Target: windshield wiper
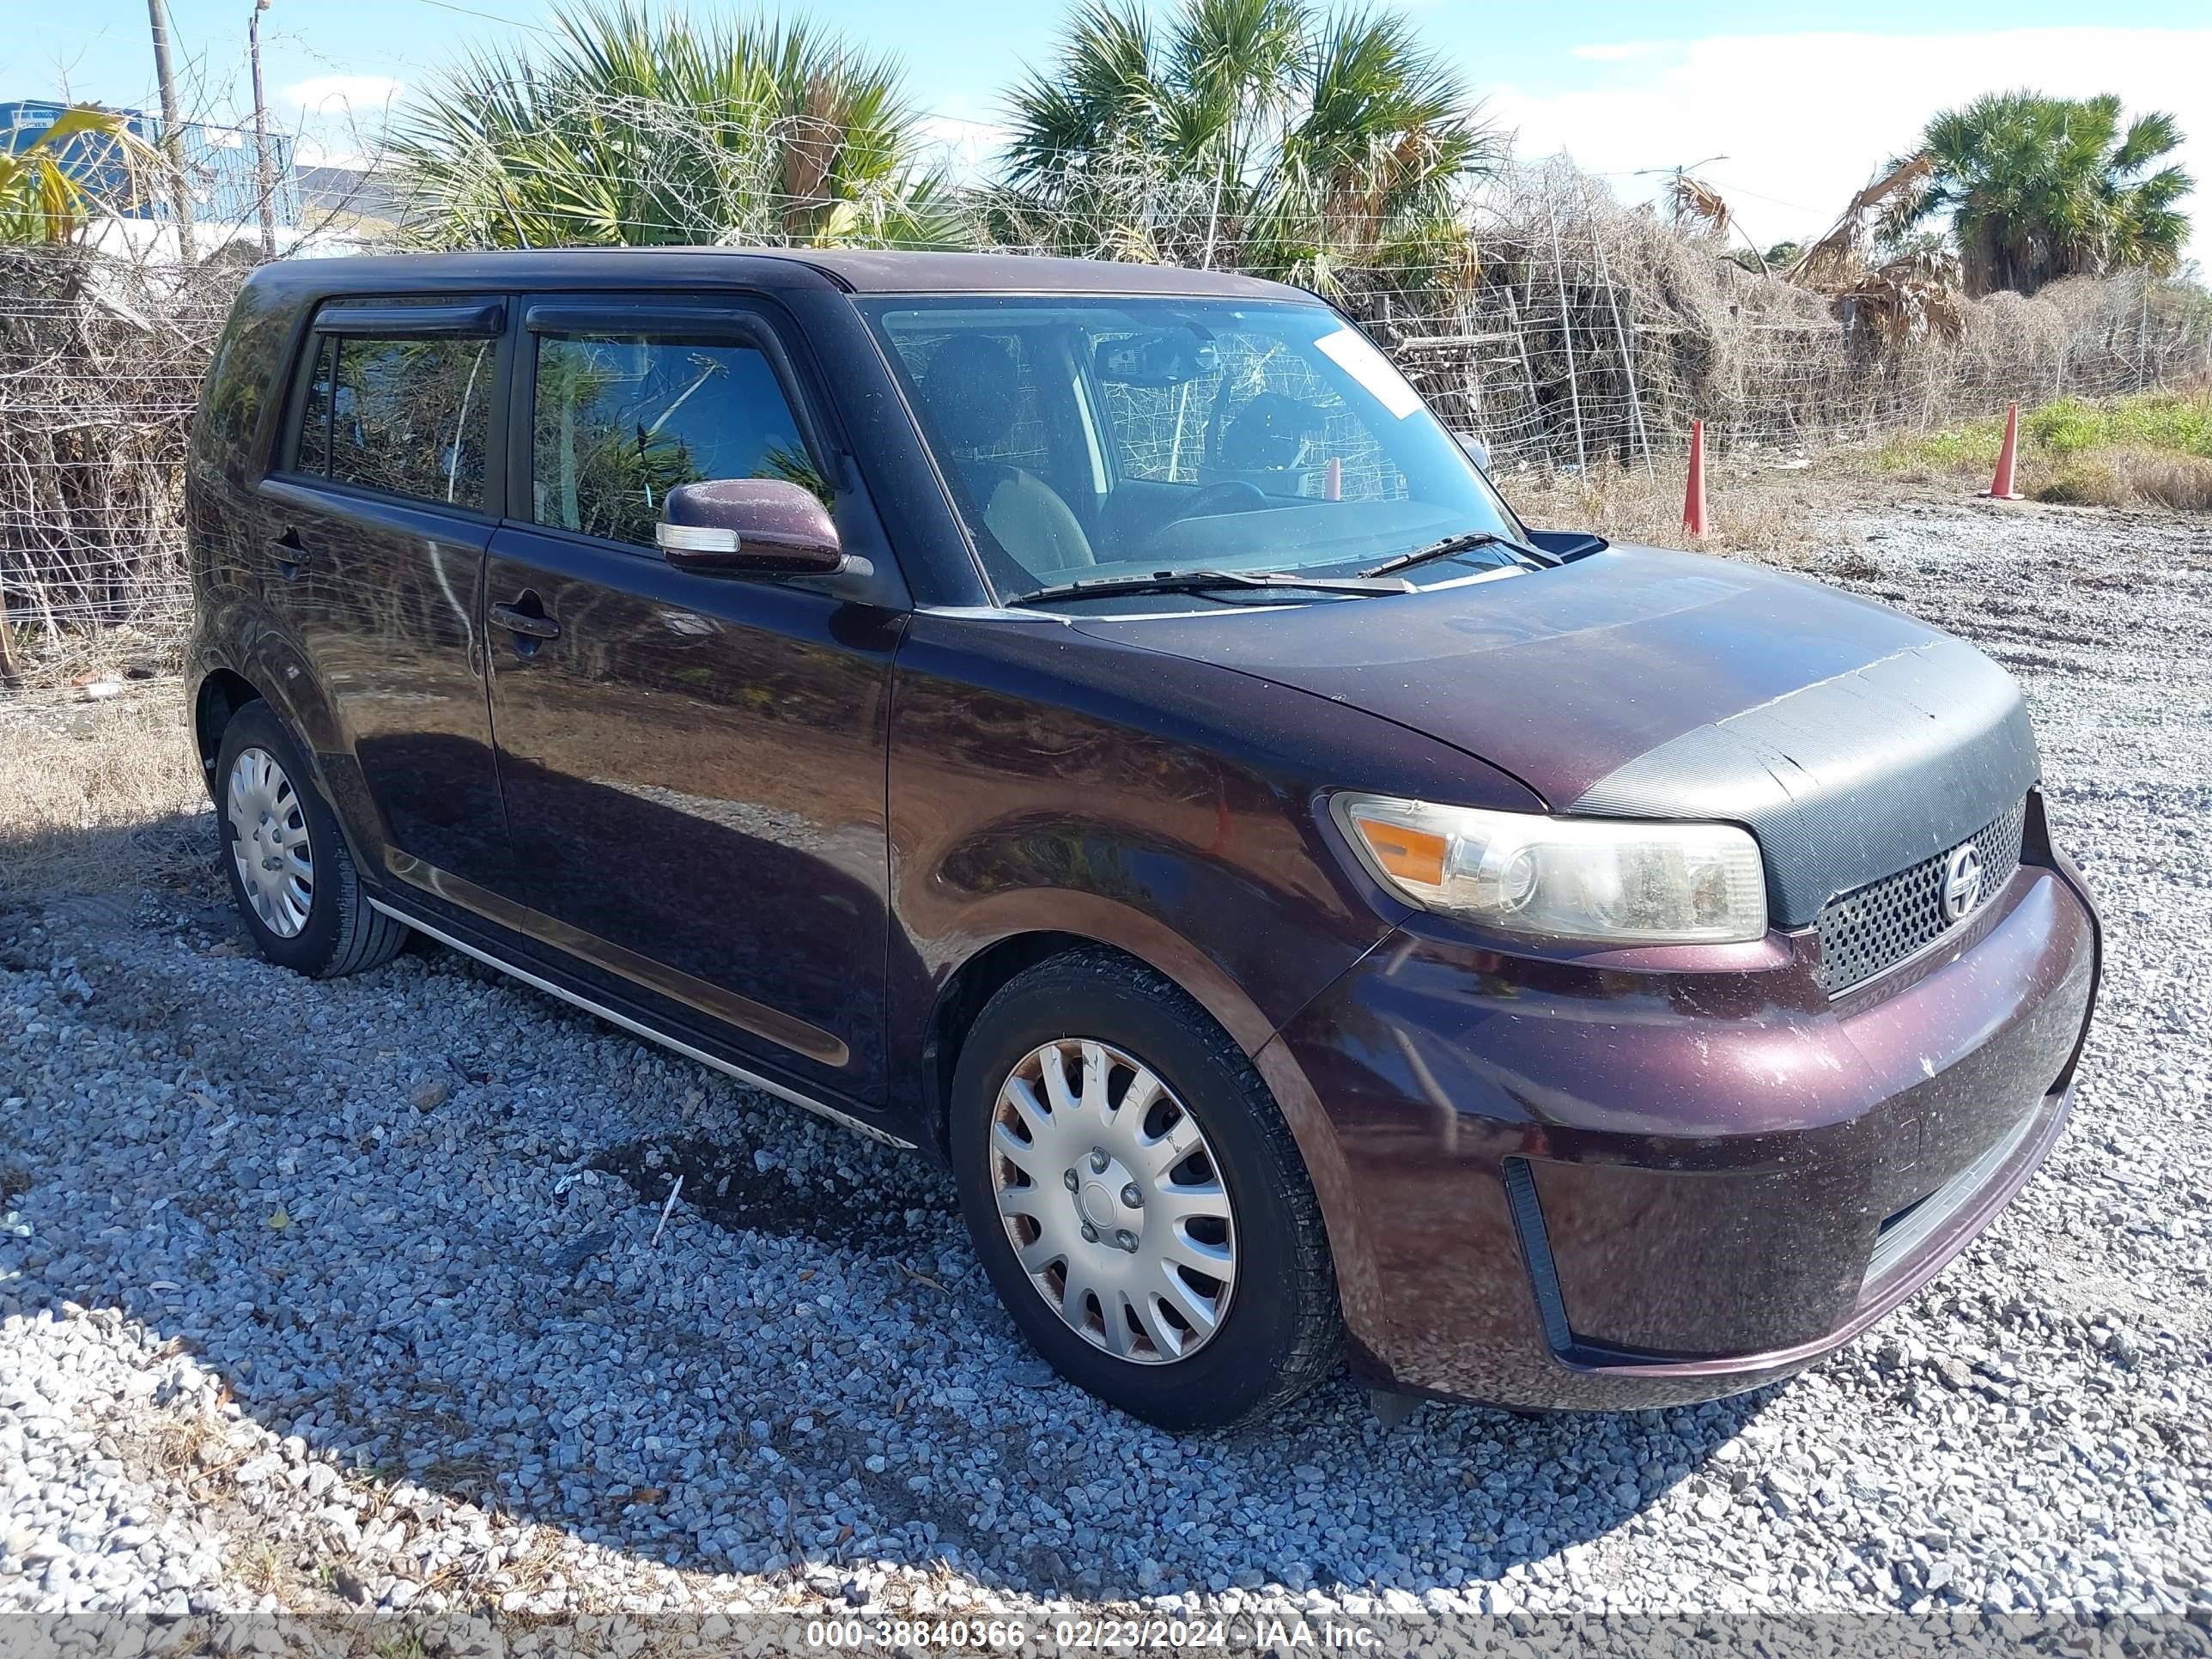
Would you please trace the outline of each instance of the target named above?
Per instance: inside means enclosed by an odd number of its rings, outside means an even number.
[[[1430,562],[1492,544],[1508,549],[1538,564],[1552,562],[1544,554],[1500,533],[1480,530],[1452,536],[1393,556],[1359,573],[1363,578],[1380,578]]]
[[[1157,573],[1152,575],[1094,578],[1050,585],[1006,599],[1006,605],[1024,605],[1059,599],[1131,594],[1196,592],[1216,588],[1280,588],[1366,595],[1413,592],[1410,581],[1378,580],[1373,572],[1346,578],[1303,577],[1289,572],[1249,572],[1200,569]]]

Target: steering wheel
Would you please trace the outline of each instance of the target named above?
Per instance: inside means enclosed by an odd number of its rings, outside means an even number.
[[[1243,479],[1218,481],[1199,488],[1164,524],[1174,524],[1193,517],[1213,515],[1224,512],[1250,510],[1267,506],[1268,497],[1256,486]]]

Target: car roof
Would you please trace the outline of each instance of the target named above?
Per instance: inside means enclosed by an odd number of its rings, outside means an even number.
[[[840,249],[681,247],[539,250],[298,259],[260,268],[256,283],[321,293],[511,286],[541,288],[720,283],[776,289],[832,288],[862,295],[1167,295],[1314,302],[1312,295],[1285,285],[1230,273],[1172,267],[1006,253]]]
[[[1009,253],[842,249],[796,254],[858,293],[1063,293],[1089,295],[1157,294],[1201,296],[1310,300],[1313,296],[1285,285],[1231,273],[1168,266]]]

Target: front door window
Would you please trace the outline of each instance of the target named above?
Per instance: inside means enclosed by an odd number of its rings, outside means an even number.
[[[785,478],[823,493],[820,481],[771,364],[759,349],[749,344],[635,337],[540,337],[532,425],[532,516],[538,523],[650,549],[667,493],[677,486],[712,479]]]

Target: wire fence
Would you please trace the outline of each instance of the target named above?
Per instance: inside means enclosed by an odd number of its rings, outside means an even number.
[[[1683,232],[1617,203],[1594,180],[1558,164],[1498,179],[1474,208],[1484,276],[1435,309],[1401,318],[1402,301],[1386,291],[1370,326],[1448,422],[1483,434],[1504,462],[1551,469],[1648,465],[1685,448],[1693,418],[1722,450],[1809,453],[1899,429],[1924,430],[2058,396],[2117,396],[2212,374],[2212,312],[2201,291],[2134,276],[2062,282],[2030,298],[2004,293],[1956,307],[1956,334],[1928,319],[1901,333],[1868,302],[1819,293],[1740,264],[1708,237]]]
[[[183,475],[185,445],[202,378],[241,273],[238,266],[204,268],[190,276],[84,252],[0,250],[0,612],[20,631],[34,627],[53,635],[90,623],[167,624],[181,614],[185,596]]]
[[[1863,301],[1814,292],[1741,264],[1712,239],[1617,204],[1599,182],[1555,162],[1493,176],[1463,204],[1456,249],[1418,251],[1334,229],[1325,258],[1298,271],[1262,260],[1200,179],[1117,179],[1110,214],[1094,202],[1041,222],[980,191],[935,201],[914,240],[1113,258],[1152,258],[1298,276],[1328,290],[1370,331],[1450,426],[1484,436],[1502,470],[1658,467],[1683,449],[1693,418],[1721,449],[1752,454],[1808,453],[1899,429],[1925,429],[2060,395],[2106,396],[2212,377],[2212,307],[2196,287],[2130,276],[2059,283],[2030,299],[2006,294],[1958,306],[1952,325],[1899,325]],[[174,625],[185,607],[183,464],[199,385],[248,259],[235,243],[191,269],[109,238],[93,247],[0,250],[0,602],[16,629],[61,633],[94,624]],[[745,212],[696,239],[767,245],[841,238],[897,246],[905,221],[872,209],[836,221],[745,177]],[[347,243],[404,240],[406,208],[388,181],[368,181],[400,223],[350,224]],[[651,210],[657,217],[714,209],[660,189]],[[482,240],[512,243],[491,216]]]

